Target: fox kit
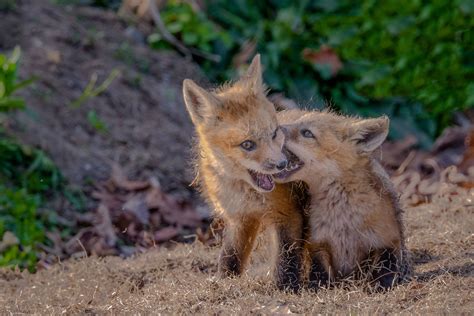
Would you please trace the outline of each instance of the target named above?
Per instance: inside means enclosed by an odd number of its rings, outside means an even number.
[[[357,271],[364,261],[369,260],[378,266],[372,270],[373,282],[383,288],[389,288],[408,274],[409,269],[404,242],[403,227],[401,219],[402,211],[398,203],[398,199],[388,176],[380,165],[372,156],[373,151],[381,145],[387,136],[389,124],[388,118],[364,119],[347,118],[326,112],[292,110],[279,113],[279,120],[287,135],[286,145],[289,151],[294,154],[287,168],[274,177],[280,182],[300,180],[307,184],[311,200],[309,210],[309,251],[311,260],[310,285],[316,287],[336,278],[346,276]]]
[[[302,216],[297,199],[293,196],[289,185],[276,185],[271,175],[286,168],[287,159],[282,150],[284,142],[284,134],[278,125],[275,107],[266,99],[266,90],[263,86],[259,54],[253,60],[245,76],[233,84],[214,91],[206,91],[191,80],[184,80],[183,93],[187,109],[196,128],[198,138],[197,151],[197,165],[200,188],[218,216],[224,220],[225,226],[223,243],[219,261],[219,272],[221,276],[232,276],[241,274],[247,262],[257,234],[261,227],[271,225],[275,227],[277,232],[279,248],[276,267],[276,282],[280,289],[298,290],[300,279],[300,269],[302,246]]]

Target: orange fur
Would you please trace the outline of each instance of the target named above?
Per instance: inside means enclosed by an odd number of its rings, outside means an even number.
[[[197,165],[199,181],[202,192],[214,209],[215,213],[225,221],[223,245],[219,266],[220,273],[224,276],[241,274],[247,262],[260,227],[274,226],[279,237],[280,252],[277,258],[277,282],[279,287],[295,289],[299,286],[299,261],[302,236],[302,215],[296,199],[289,185],[278,185],[263,187],[252,177],[252,173],[258,173],[260,178],[270,179],[270,175],[278,171],[276,166],[281,162],[286,162],[286,157],[282,152],[285,136],[278,126],[275,108],[266,98],[266,92],[261,77],[260,61],[257,54],[246,75],[234,84],[225,86],[215,91],[206,91],[190,80],[184,80],[183,92],[186,105],[196,128],[198,139],[197,150]],[[256,147],[252,150],[243,150],[242,143],[250,140]],[[298,250],[285,251],[290,246]]]

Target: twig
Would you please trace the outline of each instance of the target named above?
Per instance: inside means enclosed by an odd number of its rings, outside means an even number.
[[[396,171],[396,172],[394,173],[398,175],[403,173],[415,157],[416,155],[415,151],[410,151],[409,155],[406,158],[399,167]]]
[[[155,24],[160,34],[167,42],[171,44],[183,54],[184,54],[187,59],[191,59],[193,55],[201,57],[210,60],[214,62],[219,62],[222,58],[218,55],[207,53],[194,48],[188,48],[169,32],[166,27],[161,18],[161,16],[155,0],[148,0],[151,14]]]

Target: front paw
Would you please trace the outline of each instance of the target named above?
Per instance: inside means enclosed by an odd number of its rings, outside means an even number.
[[[222,251],[221,256],[220,254],[218,269],[218,274],[220,278],[224,278],[235,277],[241,275],[242,271],[242,268],[241,261],[237,255],[233,254],[227,254],[226,251]]]

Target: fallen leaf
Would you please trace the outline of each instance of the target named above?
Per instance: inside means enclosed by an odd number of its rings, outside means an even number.
[[[2,241],[0,241],[0,253],[12,246],[19,244],[19,240],[18,239],[13,233],[9,231],[5,231],[4,235],[3,233]]]
[[[465,150],[460,163],[458,165],[461,172],[467,173],[469,168],[474,166],[474,128],[471,128],[470,132],[468,134],[465,139]]]
[[[147,188],[151,185],[149,181],[134,181],[128,180],[122,170],[117,164],[112,167],[111,182],[114,184],[119,188],[124,189],[130,191],[142,190]]]
[[[155,232],[154,237],[155,241],[158,242],[164,242],[170,240],[175,237],[179,235],[179,231],[177,228],[170,226],[163,228]]]
[[[311,48],[305,48],[303,51],[303,59],[308,62],[314,65],[319,66],[328,67],[330,70],[332,78],[343,68],[343,64],[339,57],[333,49],[326,45],[322,45],[319,50],[309,49]]]
[[[117,238],[112,221],[110,215],[109,210],[104,204],[100,204],[97,211],[100,217],[100,224],[96,225],[97,233],[105,238],[105,241],[108,246],[115,246]]]
[[[126,212],[128,212],[134,215],[139,222],[143,225],[147,225],[148,224],[150,220],[150,216],[149,209],[144,196],[140,194],[141,195],[137,195],[133,196],[123,205],[122,210]]]

